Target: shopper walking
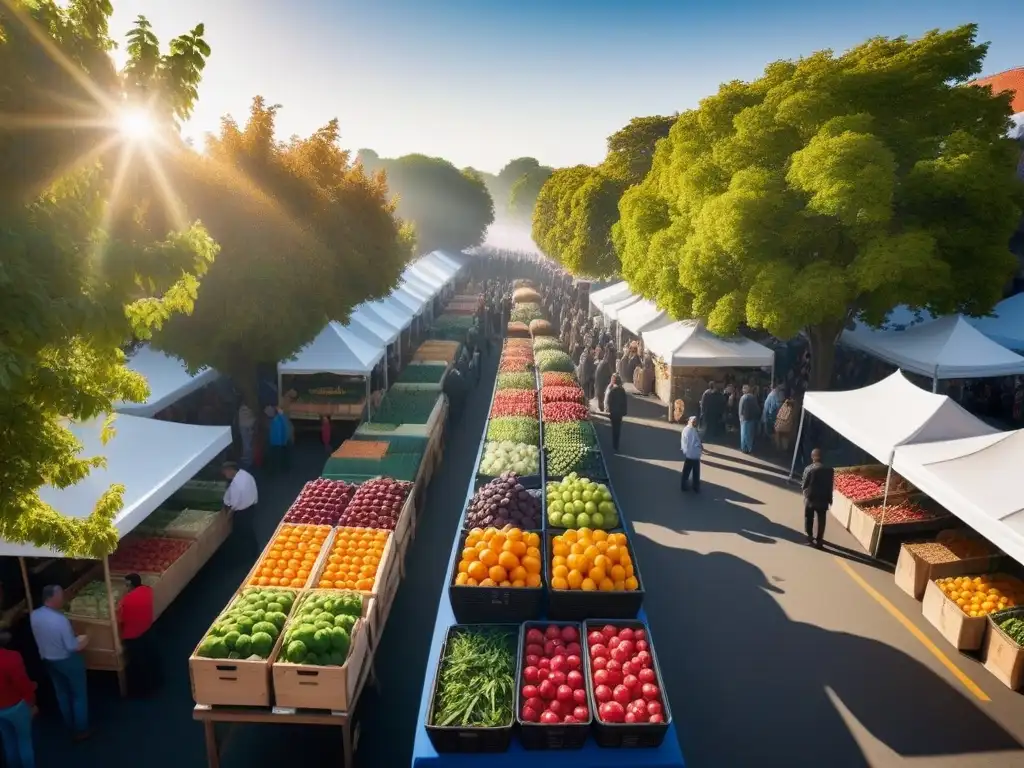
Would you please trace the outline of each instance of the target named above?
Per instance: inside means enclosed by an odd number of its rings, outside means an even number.
[[[32,728],[32,719],[36,712],[36,684],[28,677],[21,654],[9,647],[12,639],[10,633],[0,630],[0,724],[6,768],[35,768]]]
[[[599,358],[594,373],[594,381],[598,411],[603,413],[605,410],[605,394],[610,384],[612,374],[612,370],[609,358],[609,354],[602,348],[598,348],[598,354]]]
[[[232,515],[233,537],[238,541],[244,555],[258,556],[260,550],[255,528],[255,520],[258,497],[256,482],[253,476],[233,462],[225,462],[222,466],[222,474],[230,482],[223,500],[223,510]]]
[[[613,450],[618,453],[620,444],[622,425],[628,409],[628,397],[621,383],[621,378],[616,374],[611,377],[611,383],[603,396],[604,406],[608,410],[612,431]]]
[[[153,646],[150,630],[154,620],[154,597],[152,587],[143,584],[140,574],[134,573],[125,576],[127,591],[118,605],[118,620],[120,636],[123,643],[127,661],[127,678],[129,694],[143,696],[150,694],[158,685],[161,679],[159,658]]]
[[[274,471],[285,472],[290,468],[289,443],[289,422],[284,410],[280,407],[268,406],[266,410],[270,419],[269,431],[270,465]]]
[[[320,434],[321,442],[327,454],[330,455],[333,451],[333,433],[332,422],[328,416],[322,415],[320,423]]]
[[[748,385],[743,385],[742,392],[738,405],[738,413],[740,428],[740,446],[743,453],[749,454],[753,452],[756,427],[760,414],[760,410],[756,398]]]
[[[683,492],[689,490],[690,479],[692,476],[692,484],[694,492],[699,493],[700,489],[700,465],[703,447],[697,424],[697,416],[691,416],[682,431],[681,438],[681,448],[684,458],[681,475],[681,482],[680,487]]]
[[[88,729],[88,705],[85,664],[81,653],[89,643],[86,635],[76,637],[69,620],[63,612],[64,601],[62,588],[58,585],[46,585],[42,592],[43,605],[32,612],[30,618],[30,626],[41,657],[50,676],[63,720],[72,731],[76,740],[85,740],[91,735]]]
[[[808,544],[823,548],[826,521],[826,513],[833,500],[834,469],[822,463],[822,451],[818,448],[811,450],[811,464],[804,469],[802,480],[802,486],[804,501],[805,527]],[[814,532],[814,523],[817,518],[817,533]]]

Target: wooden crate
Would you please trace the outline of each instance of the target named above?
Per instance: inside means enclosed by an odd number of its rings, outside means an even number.
[[[258,573],[264,560],[268,554],[272,543],[285,525],[305,525],[298,523],[286,523],[282,520],[268,540],[264,549],[256,559],[242,583],[242,587],[257,586],[249,583]],[[334,537],[335,529],[331,529],[322,545],[310,574],[303,588],[309,588],[315,585],[314,576],[317,572]],[[293,587],[282,587],[286,589],[296,589]],[[270,586],[265,588],[274,588]]]
[[[1013,617],[1021,617],[1024,613],[1024,608],[1015,608],[1003,611],[996,615],[987,617],[989,625],[982,647],[981,658],[986,669],[998,680],[1013,690],[1019,690],[1024,682],[1024,649],[1006,634],[999,626],[998,621]]]
[[[279,635],[267,660],[224,659],[211,659],[197,656],[197,652],[206,634],[198,642],[189,658],[189,670],[193,699],[196,704],[212,706],[250,706],[269,707],[273,702],[270,667],[282,643],[283,630]],[[289,619],[298,604],[301,596],[300,590],[289,589],[297,595],[289,614]],[[232,605],[240,593],[240,589],[218,615],[217,620]]]
[[[219,512],[216,519],[200,536],[197,540],[199,570],[203,567],[213,555],[230,537],[233,527],[233,518],[226,512]]]
[[[874,554],[880,535],[910,535],[946,529],[960,525],[959,519],[947,513],[933,519],[910,523],[882,523],[864,510],[881,506],[881,500],[867,503],[859,502],[851,505],[849,531],[869,554]],[[889,507],[907,500],[927,506],[936,506],[921,494],[907,494],[894,494],[889,497]]]
[[[830,511],[834,518],[845,528],[849,530],[852,508],[856,505],[873,504],[881,501],[885,498],[884,494],[878,496],[852,500],[837,490],[833,490],[833,500]],[[883,481],[888,473],[888,466],[880,464],[861,465],[836,468],[833,474],[849,473],[858,474],[873,479]],[[894,491],[901,478],[894,473],[890,481],[890,498],[895,498],[894,493],[906,493],[911,491],[912,487],[904,480],[902,481],[907,488],[898,492]]]
[[[918,600],[922,599],[929,582],[942,578],[989,572],[995,570],[1001,561],[1001,557],[996,555],[984,557],[968,558],[946,563],[929,563],[908,549],[909,542],[901,545],[894,576],[896,585],[903,591]]]
[[[416,521],[416,489],[414,485],[410,490],[401,510],[391,537],[396,551],[395,555],[398,562],[402,562],[414,536]]]
[[[977,651],[982,647],[988,625],[987,617],[970,617],[932,581],[926,586],[922,604],[923,617],[938,630],[943,637],[959,650]]]
[[[348,657],[344,666],[338,667],[294,664],[278,660],[280,653],[280,646],[276,649],[271,666],[275,703],[279,707],[302,709],[320,709],[346,713],[354,706],[359,683],[364,667],[370,660],[369,632],[365,620],[360,619],[354,627]]]
[[[397,558],[398,554],[395,542],[394,532],[389,532],[378,567],[374,587],[370,592],[363,593],[373,596],[377,595],[380,590],[388,584],[393,570],[397,572],[398,568]],[[334,530],[327,541],[309,581],[310,588],[317,588],[322,574],[326,567],[338,528]]]

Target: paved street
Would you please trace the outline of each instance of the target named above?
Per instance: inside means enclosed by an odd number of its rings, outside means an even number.
[[[1024,765],[1024,698],[1003,688],[978,663],[957,653],[920,618],[920,605],[894,588],[891,573],[868,564],[850,535],[833,525],[825,538],[845,548],[819,552],[804,546],[799,498],[770,465],[730,449],[711,447],[704,464],[704,485],[700,496],[679,494],[679,435],[653,401],[632,397],[620,455],[612,455],[608,425],[599,419],[599,428],[618,496],[635,528],[637,556],[647,585],[645,599],[687,761],[698,768],[717,766],[1007,766]],[[444,461],[429,490],[427,506],[377,658],[378,690],[367,692],[362,703],[358,765],[370,768],[407,766],[435,608],[485,417],[495,362],[494,358],[459,427],[450,433]],[[81,763],[112,768],[203,766],[202,731],[192,719],[186,659],[197,641],[251,564],[228,549],[218,554],[156,625],[169,682],[157,699],[125,703],[115,697],[112,676],[96,675],[91,683],[96,736],[92,742],[71,746],[50,721],[36,732],[41,766]],[[318,728],[246,726],[235,728],[227,739],[223,768],[292,764],[327,765],[339,759],[338,734]],[[303,445],[289,477],[261,481],[262,531],[265,538],[305,480],[320,473],[323,452]],[[926,646],[921,637],[962,674],[961,681]],[[992,700],[981,702],[968,686]],[[911,631],[879,599],[905,619]]]

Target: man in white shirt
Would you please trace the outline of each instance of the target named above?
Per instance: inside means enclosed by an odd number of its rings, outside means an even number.
[[[702,452],[702,442],[697,426],[697,416],[691,416],[681,433],[681,448],[684,458],[681,477],[681,491],[687,491],[691,474],[693,481],[693,489],[695,493],[699,493],[700,487],[700,463]]]
[[[258,495],[255,479],[248,471],[239,468],[235,462],[225,462],[222,466],[222,473],[229,482],[223,501],[223,509],[232,515],[234,534],[246,554],[258,555],[260,551],[255,529],[255,519]]]

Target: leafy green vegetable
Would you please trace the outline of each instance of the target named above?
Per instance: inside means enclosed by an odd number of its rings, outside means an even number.
[[[510,442],[534,445],[539,444],[540,434],[539,424],[537,418],[517,416],[513,417],[499,417],[491,419],[487,424],[486,441]]]
[[[531,372],[510,372],[498,374],[497,390],[513,389],[534,390],[536,385],[534,374]]]
[[[1003,632],[1007,634],[1011,639],[1019,645],[1024,646],[1024,618],[1013,617],[1002,621],[999,625]]]
[[[515,693],[515,658],[517,642],[516,632],[497,628],[454,629],[449,635],[444,655],[440,664],[433,713],[433,724],[441,726],[501,727],[512,724]]]
[[[535,354],[535,361],[537,369],[543,372],[555,371],[568,373],[574,371],[574,366],[571,358],[566,352],[552,349],[550,350],[541,350]]]

